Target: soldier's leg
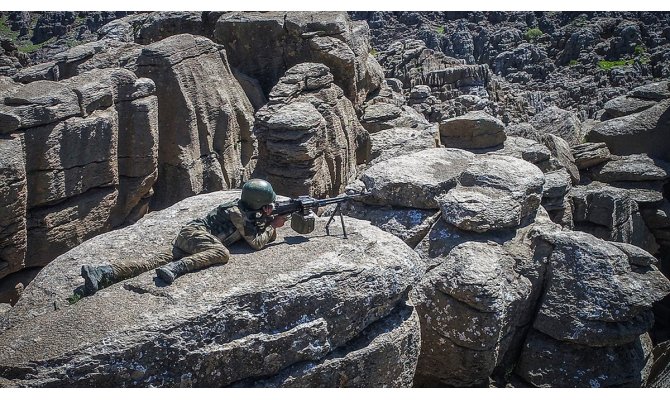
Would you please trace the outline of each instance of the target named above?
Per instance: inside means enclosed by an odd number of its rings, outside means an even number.
[[[185,273],[200,269],[215,264],[224,264],[228,262],[230,255],[228,249],[223,245],[219,239],[205,230],[197,227],[189,226],[185,226],[178,235],[175,241],[175,246],[189,255],[156,270],[158,276],[166,282],[170,283],[177,277]]]
[[[154,269],[173,260],[174,254],[174,250],[170,250],[166,249],[144,260],[134,261],[126,261],[97,266],[86,265],[82,266],[81,274],[85,281],[85,290],[87,294],[92,294],[117,282],[139,275],[144,272]]]

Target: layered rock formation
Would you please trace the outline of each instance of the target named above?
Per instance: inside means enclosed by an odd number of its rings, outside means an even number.
[[[224,13],[217,21],[214,36],[216,41],[224,45],[230,57],[231,66],[244,74],[256,78],[267,95],[291,66],[306,62],[320,63],[327,66],[333,74],[334,83],[342,89],[346,97],[358,108],[363,102],[369,93],[377,89],[383,78],[383,73],[376,60],[369,55],[369,33],[367,24],[359,22],[352,22],[344,12],[244,12]],[[264,54],[261,59],[257,54]]]
[[[293,66],[271,91],[268,103],[257,112],[254,133],[258,140],[258,164],[254,175],[268,180],[277,192],[291,197],[307,194],[318,197],[331,196],[341,193],[346,185],[356,173],[356,165],[365,161],[367,156],[365,149],[368,144],[368,133],[357,120],[353,105],[336,84],[328,67],[322,64],[305,63]]]
[[[227,188],[238,187],[244,178],[249,176],[253,167],[250,162],[254,152],[253,123],[253,107],[229,68],[225,50],[208,39],[187,34],[173,36],[145,47],[137,60],[136,70],[139,75],[148,77],[155,81],[159,108],[158,112],[160,136],[159,149],[159,179],[155,188],[156,196],[151,207],[159,209],[191,195]]]
[[[15,147],[6,159],[9,164],[5,169],[12,176],[7,181],[8,198],[15,212],[9,226],[15,227],[3,247],[15,248],[9,273],[25,266],[41,266],[88,238],[126,222],[132,222],[145,211],[156,176],[157,128],[157,107],[153,82],[147,79],[139,79],[132,72],[121,69],[103,69],[58,82],[40,81],[22,85],[14,85],[3,91],[4,104],[0,108],[5,124],[2,129],[4,148]],[[19,190],[17,186],[25,178],[25,187]],[[21,205],[22,195],[26,204]]]
[[[287,228],[281,229],[277,241],[264,250],[251,253],[244,243],[231,248],[231,262],[185,275],[170,286],[163,286],[152,271],[122,282],[69,305],[68,298],[83,281],[79,274],[81,263],[98,263],[146,256],[169,245],[182,224],[209,211],[223,201],[239,196],[239,192],[220,192],[193,197],[142,219],[136,225],[102,235],[69,252],[47,266],[1,323],[0,368],[4,385],[31,386],[208,386],[351,386],[410,386],[418,355],[419,333],[417,314],[406,301],[407,292],[420,278],[425,269],[422,260],[400,240],[362,222],[348,219],[349,238],[323,235],[323,219],[312,234],[298,237]]]

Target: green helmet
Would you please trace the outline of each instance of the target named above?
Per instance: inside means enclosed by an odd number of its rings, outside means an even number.
[[[240,199],[243,206],[254,211],[260,209],[264,206],[272,203],[276,200],[276,195],[270,183],[261,179],[251,179],[244,184],[242,188],[241,199]]]

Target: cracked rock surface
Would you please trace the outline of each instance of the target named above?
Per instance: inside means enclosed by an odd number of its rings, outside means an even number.
[[[217,265],[183,276],[167,287],[152,271],[119,283],[69,305],[67,298],[84,281],[79,275],[81,265],[144,257],[167,246],[184,223],[207,212],[224,201],[240,195],[236,190],[191,197],[163,211],[150,214],[133,226],[98,236],[54,260],[38,275],[17,304],[0,320],[0,373],[4,386],[196,386],[219,387],[242,382],[248,387],[261,378],[272,382],[260,386],[289,385],[296,380],[344,386],[409,386],[418,356],[419,338],[417,316],[406,302],[409,287],[417,283],[425,269],[421,258],[399,239],[361,221],[346,218],[348,239],[343,238],[338,228],[331,228],[331,237],[324,234],[325,219],[320,219],[313,234],[298,236],[288,228],[279,229],[278,240],[261,251],[253,252],[244,244],[231,245],[231,260],[225,266]],[[375,368],[360,369],[366,362]]]

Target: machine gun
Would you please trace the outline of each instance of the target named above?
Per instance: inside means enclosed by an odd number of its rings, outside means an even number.
[[[332,198],[320,199],[316,199],[309,196],[300,196],[294,199],[280,200],[275,202],[271,217],[278,216],[287,216],[293,214],[294,218],[303,219],[295,223],[292,217],[291,226],[297,232],[302,233],[306,229],[298,227],[300,224],[309,225],[304,218],[308,216],[310,212],[324,206],[332,204],[337,204],[326,225],[326,232],[329,236],[329,226],[335,216],[339,214],[342,226],[344,239],[347,237],[341,206],[343,202],[366,195],[364,192],[351,195],[342,195]],[[313,231],[314,224],[313,219],[310,226]]]

